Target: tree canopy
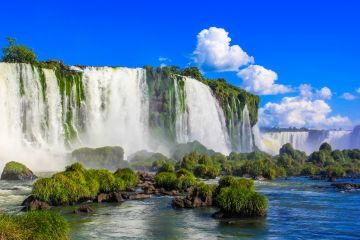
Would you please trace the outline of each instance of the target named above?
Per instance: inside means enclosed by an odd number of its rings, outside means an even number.
[[[1,61],[5,62],[14,63],[32,63],[32,64],[37,62],[37,57],[34,51],[23,45],[19,45],[16,43],[16,39],[7,36],[8,46],[3,48],[2,51],[3,51],[3,55]]]

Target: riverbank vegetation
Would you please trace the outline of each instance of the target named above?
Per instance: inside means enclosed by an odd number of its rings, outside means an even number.
[[[307,156],[305,152],[294,149],[291,144],[285,144],[280,150],[278,156],[272,156],[260,151],[256,151],[249,153],[242,153],[232,152],[227,156],[207,149],[200,142],[195,142],[177,145],[172,152],[172,157],[158,161],[153,161],[152,164],[158,166],[155,168],[150,168],[154,171],[165,167],[169,169],[175,168],[175,170],[182,168],[192,172],[197,177],[207,179],[211,179],[223,175],[229,175],[259,179],[267,179],[271,180],[279,177],[302,176],[309,176],[319,179],[329,179],[333,180],[347,176],[355,176],[360,174],[360,150],[356,149],[350,150],[332,150],[331,146],[327,143],[323,143],[318,150]],[[143,158],[142,162],[147,162],[147,158]]]

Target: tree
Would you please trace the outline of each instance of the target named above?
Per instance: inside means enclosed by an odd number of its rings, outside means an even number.
[[[320,146],[319,151],[324,150],[325,151],[332,152],[332,148],[330,144],[326,142],[325,142]]]
[[[1,61],[5,62],[14,63],[30,63],[32,64],[37,62],[37,57],[34,51],[23,45],[17,45],[16,43],[16,39],[8,37],[6,38],[7,40],[9,45],[7,47],[3,48],[3,56],[1,60]]]
[[[201,72],[200,71],[197,67],[189,67],[184,69],[183,69],[181,73],[182,75],[191,77],[198,80],[203,80],[205,79]]]

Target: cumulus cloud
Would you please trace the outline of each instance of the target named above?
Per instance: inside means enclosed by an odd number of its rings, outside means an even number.
[[[330,106],[322,99],[313,99],[300,96],[295,97],[285,97],[278,103],[269,102],[264,107],[259,110],[260,118],[260,123],[265,126],[294,127],[325,128],[331,128],[351,126],[351,121],[346,117],[339,115],[333,116],[329,116],[332,110]]]
[[[209,29],[205,29],[200,32],[197,36],[197,46],[194,52],[194,60],[201,68],[205,69],[209,69],[217,71],[238,71],[240,67],[241,67],[254,62],[254,58],[250,56],[238,45],[230,45],[231,39],[229,36],[229,33],[222,28],[210,27]]]
[[[275,71],[270,70],[258,65],[251,65],[246,68],[241,70],[237,74],[237,76],[243,79],[244,88],[248,91],[258,94],[262,95],[277,94],[281,94],[290,92],[291,88],[287,86],[279,84],[274,84],[278,77]]]
[[[356,99],[357,97],[352,94],[348,92],[345,92],[345,94],[344,92],[342,96],[341,94],[341,98],[342,98],[349,101]]]
[[[325,87],[321,88],[322,89],[316,91],[316,95],[321,99],[328,100],[332,98],[332,92],[328,87]]]
[[[167,64],[171,62],[171,58],[170,60],[169,58],[160,56],[158,59],[158,60],[160,63],[160,67],[164,67],[168,65]]]
[[[357,91],[356,92],[360,94],[360,88],[359,88],[355,90]]]

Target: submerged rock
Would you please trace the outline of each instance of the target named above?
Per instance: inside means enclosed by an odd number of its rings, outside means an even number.
[[[80,206],[76,209],[73,211],[73,213],[78,214],[82,212],[85,213],[89,213],[94,212],[93,208],[90,207],[92,206],[86,205],[82,205]]]
[[[147,199],[151,197],[149,194],[140,193],[138,194],[129,194],[128,197],[129,200],[138,200]]]
[[[28,168],[24,165],[20,163],[13,161],[9,162],[5,165],[5,166],[1,176],[1,180],[33,180],[37,178],[35,174]]]
[[[339,189],[346,190],[356,189],[360,189],[360,184],[354,183],[334,183],[330,185]]]

